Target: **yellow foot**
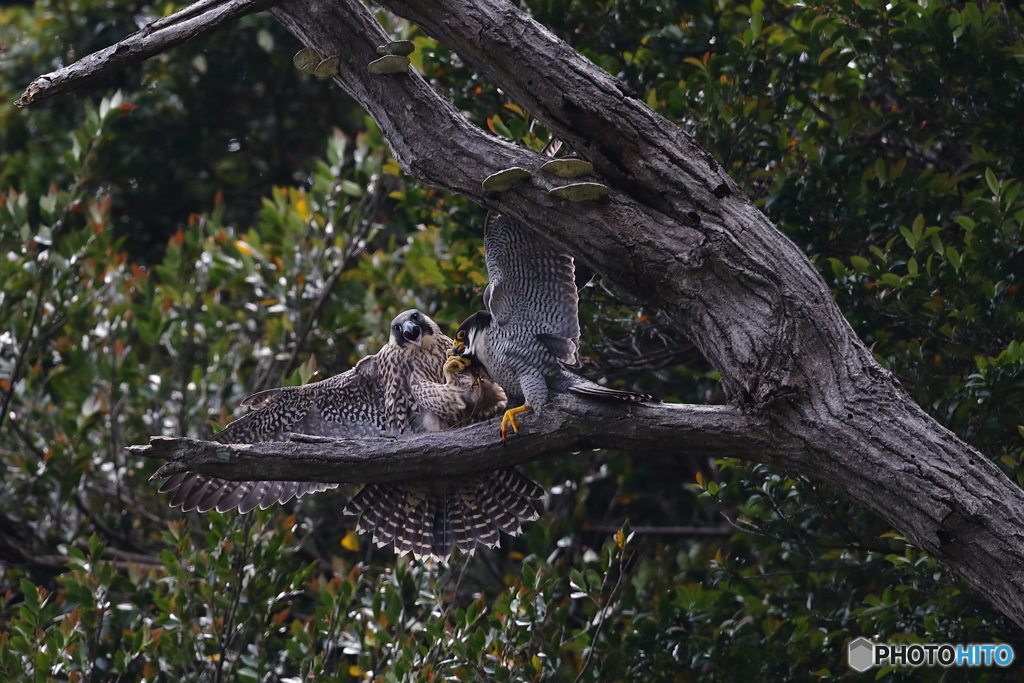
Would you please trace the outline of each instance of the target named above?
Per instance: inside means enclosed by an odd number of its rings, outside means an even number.
[[[519,423],[516,419],[516,415],[533,410],[529,405],[525,405],[510,409],[505,412],[502,419],[500,431],[502,440],[507,441],[507,433],[508,425],[512,427],[514,433],[518,434],[519,427]]]
[[[449,356],[443,367],[443,372],[446,380],[449,384],[455,375],[469,367],[471,363],[470,359],[462,356]]]

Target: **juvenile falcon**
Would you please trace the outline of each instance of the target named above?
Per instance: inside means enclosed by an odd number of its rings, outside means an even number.
[[[570,392],[599,398],[635,402],[658,401],[649,395],[606,388],[572,373],[568,368],[579,368],[580,331],[573,259],[530,228],[507,217],[495,215],[489,217],[484,236],[485,259],[490,281],[484,292],[485,311],[477,312],[465,320],[455,334],[451,358],[446,362],[445,372],[455,373],[473,364],[480,364],[491,379],[501,385],[509,397],[524,401],[523,405],[506,411],[501,422],[501,439],[506,439],[509,425],[518,434],[519,424],[515,417],[525,411],[538,410],[547,402],[549,391],[560,393]]]
[[[212,438],[220,443],[250,443],[287,440],[289,432],[343,438],[437,431],[488,419],[506,407],[506,396],[498,385],[467,373],[444,376],[443,367],[451,340],[441,333],[435,322],[421,312],[409,309],[392,320],[389,342],[376,354],[362,359],[349,371],[317,383],[262,391],[247,398],[242,404],[254,408]],[[361,514],[357,527],[361,533],[373,531],[373,541],[379,546],[393,544],[399,553],[413,552],[417,557],[447,557],[455,546],[469,552],[479,544],[493,546],[499,541],[499,530],[516,536],[520,531],[519,519],[536,519],[532,500],[544,495],[543,489],[511,468],[471,479],[391,484],[368,484],[347,505],[346,513]],[[243,513],[311,493],[336,488],[337,484],[269,481],[235,482],[184,472],[168,479],[160,490],[175,492],[170,504],[186,511],[230,510],[236,507]]]

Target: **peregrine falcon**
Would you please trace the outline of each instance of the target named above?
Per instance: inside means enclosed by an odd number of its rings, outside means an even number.
[[[286,440],[289,432],[340,438],[437,431],[488,419],[506,407],[506,396],[498,385],[467,373],[444,375],[443,366],[451,341],[427,315],[413,309],[399,314],[392,322],[389,342],[376,354],[362,359],[349,371],[317,383],[262,391],[247,398],[242,404],[254,408],[212,438],[220,443],[247,443]],[[413,552],[417,557],[447,557],[455,546],[469,552],[479,544],[497,545],[500,530],[513,535],[520,533],[520,519],[532,520],[538,517],[532,501],[544,495],[543,488],[509,468],[471,479],[391,484],[368,484],[347,505],[346,513],[361,514],[357,528],[361,533],[373,531],[373,540],[380,547],[393,544],[399,553]],[[335,488],[337,484],[266,481],[235,482],[184,472],[167,479],[160,491],[175,491],[170,504],[186,511],[230,510],[236,507],[243,513],[314,492]]]
[[[475,364],[481,365],[491,379],[500,384],[509,397],[525,401],[523,405],[505,411],[501,425],[501,439],[506,440],[509,425],[518,434],[517,414],[538,409],[546,403],[550,391],[561,393],[570,392],[599,398],[636,402],[658,401],[650,395],[609,389],[574,374],[567,369],[579,367],[580,330],[573,258],[524,225],[501,215],[489,217],[484,237],[485,258],[490,281],[484,293],[485,310],[470,315],[457,330],[450,357],[445,366],[446,373],[455,373]]]

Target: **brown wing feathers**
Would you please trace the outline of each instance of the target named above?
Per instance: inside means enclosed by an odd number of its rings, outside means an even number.
[[[372,532],[375,544],[379,546],[393,545],[399,554],[412,553],[417,557],[433,556],[447,558],[455,547],[470,553],[479,545],[494,547],[500,542],[499,531],[515,536],[521,533],[520,520],[532,520],[538,517],[533,501],[544,494],[544,489],[513,469],[504,469],[477,478],[448,482],[426,482],[422,484],[368,484],[355,495],[343,512],[361,515],[356,528],[362,533]]]
[[[498,385],[460,377],[451,384],[445,383],[442,369],[450,342],[430,319],[412,310],[395,318],[391,340],[377,355],[366,357],[348,372],[315,384],[257,392],[242,403],[253,409],[212,438],[220,443],[251,443],[285,439],[291,431],[334,437],[354,437],[393,432],[445,429],[484,420],[505,409],[506,396]],[[520,520],[537,519],[534,502],[545,490],[514,470],[506,469],[468,480],[366,485],[349,502],[344,513],[359,515],[358,532],[371,534],[377,546],[393,545],[400,554],[412,553],[418,557],[448,557],[456,547],[471,553],[478,545],[496,546],[500,530],[515,536],[521,532]],[[233,482],[194,473],[180,473],[169,478],[159,490],[173,493],[171,505],[184,511],[237,510],[244,513],[338,486],[329,483],[260,481]],[[396,323],[408,321],[415,312],[423,326],[422,344],[407,344],[395,336]]]

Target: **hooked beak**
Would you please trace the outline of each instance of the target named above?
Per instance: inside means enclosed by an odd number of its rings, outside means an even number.
[[[464,354],[465,350],[465,346],[462,342],[452,340],[452,348],[448,350],[447,356],[460,356]]]
[[[419,347],[421,345],[422,331],[418,324],[412,321],[406,321],[402,327],[402,332],[403,338]]]

